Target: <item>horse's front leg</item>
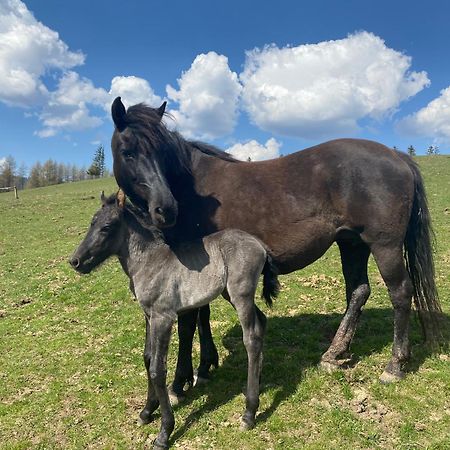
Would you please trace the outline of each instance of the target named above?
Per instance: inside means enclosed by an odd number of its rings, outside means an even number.
[[[197,374],[197,385],[209,379],[209,371],[211,366],[218,367],[218,353],[215,345],[213,339],[210,326],[210,306],[208,304],[200,308],[198,319],[198,325],[200,344],[200,363]]]
[[[152,414],[159,407],[159,402],[154,391],[151,379],[150,372],[151,350],[151,339],[150,331],[149,322],[146,317],[146,332],[144,354],[144,361],[146,369],[148,382],[148,389],[146,405],[139,415],[139,424],[144,425],[152,422],[153,418]]]
[[[184,399],[184,387],[186,383],[193,384],[192,344],[195,331],[198,312],[198,309],[194,309],[186,312],[179,316],[178,321],[178,331],[179,343],[177,365],[174,380],[170,389],[170,397],[173,405]]]
[[[167,314],[158,314],[154,312],[147,316],[150,322],[150,331],[151,353],[150,364],[149,369],[151,382],[160,405],[161,419],[161,426],[160,431],[153,444],[153,450],[167,449],[169,447],[168,442],[170,436],[174,428],[175,421],[166,384],[167,372],[167,357],[172,325],[176,319],[176,315],[173,319]]]

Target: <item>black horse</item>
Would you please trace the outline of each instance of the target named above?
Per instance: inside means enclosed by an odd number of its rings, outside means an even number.
[[[284,157],[262,162],[242,162],[210,145],[186,140],[179,133],[168,130],[161,120],[165,112],[165,103],[157,110],[141,104],[126,109],[118,96],[112,106],[112,115],[115,126],[112,141],[115,177],[119,185],[136,205],[147,210],[169,240],[187,240],[227,228],[237,228],[257,236],[268,246],[281,273],[287,273],[303,268],[321,257],[335,241],[339,246],[346,287],[347,309],[330,347],[322,357],[322,365],[331,368],[338,366],[346,357],[362,308],[370,294],[367,266],[369,256],[372,252],[387,287],[394,309],[394,338],[391,358],[380,378],[386,383],[404,377],[404,365],[409,357],[408,328],[412,297],[418,311],[426,337],[433,337],[437,327],[435,316],[441,310],[434,279],[431,223],[422,179],[418,167],[410,157],[376,142],[354,139],[343,139],[327,142]],[[180,346],[179,361],[173,387],[177,393],[192,374],[191,348],[196,316],[179,321]],[[201,346],[215,349],[211,338]]]

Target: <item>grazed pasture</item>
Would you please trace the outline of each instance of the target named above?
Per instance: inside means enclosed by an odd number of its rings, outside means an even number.
[[[67,265],[67,259],[84,234],[93,213],[99,206],[99,191],[111,192],[116,188],[113,178],[22,191],[17,202],[11,193],[0,196],[0,449],[140,449],[154,438],[159,427],[159,421],[140,429],[135,422],[145,399],[146,380],[142,357],[144,323],[140,309],[129,293],[127,280],[116,260],[111,261],[90,276],[80,277]],[[372,292],[353,343],[354,367],[329,374],[317,368],[320,356],[326,349],[345,309],[344,288],[337,248],[333,247],[323,258],[305,270],[281,278],[283,290],[272,311],[259,303],[269,317],[260,411],[256,428],[249,432],[239,432],[239,418],[244,406],[242,391],[246,375],[246,358],[239,325],[233,310],[225,301],[219,300],[212,305],[212,326],[220,357],[220,366],[209,385],[191,390],[185,404],[176,407],[176,427],[171,441],[174,448],[192,449],[403,448],[450,448],[450,357],[447,346],[432,354],[422,343],[418,321],[411,319],[412,358],[407,378],[398,384],[386,386],[377,381],[389,356],[392,339],[392,311],[385,287],[372,261],[369,266]],[[424,175],[437,238],[436,257],[438,286],[446,316],[444,335],[449,339],[450,289],[450,156],[418,157]],[[174,333],[169,361],[169,380],[173,376],[177,338]],[[199,346],[196,342],[195,357],[198,361]]]

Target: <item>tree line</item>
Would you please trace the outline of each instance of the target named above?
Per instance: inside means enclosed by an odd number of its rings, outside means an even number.
[[[0,188],[7,187],[17,186],[18,189],[42,187],[57,184],[84,180],[87,179],[109,176],[109,172],[105,166],[103,146],[99,146],[96,152],[92,163],[88,168],[74,164],[65,164],[49,159],[43,163],[37,162],[30,167],[29,172],[24,162],[18,166],[13,156],[7,156],[0,166]]]

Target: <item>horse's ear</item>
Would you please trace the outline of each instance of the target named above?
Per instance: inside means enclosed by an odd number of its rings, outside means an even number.
[[[167,103],[167,101],[164,101],[163,103],[157,110],[158,115],[162,118],[165,112],[166,107]]]
[[[102,205],[105,205],[106,201],[106,197],[103,190],[102,189],[100,199],[102,203]]]
[[[127,126],[126,121],[126,110],[121,100],[121,98],[119,95],[114,101],[111,108],[112,118],[115,125],[119,132],[122,132],[126,127]]]
[[[119,189],[118,193],[117,194],[117,203],[120,208],[124,208],[126,199],[126,196],[122,189]]]

